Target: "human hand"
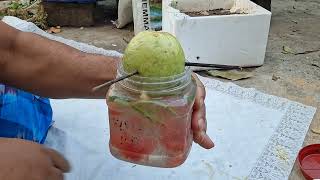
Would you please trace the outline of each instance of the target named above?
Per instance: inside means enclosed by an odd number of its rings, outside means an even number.
[[[214,147],[214,143],[206,133],[207,129],[206,114],[206,109],[204,101],[205,99],[206,93],[204,85],[202,83],[199,79],[196,74],[192,75],[196,83],[197,87],[195,101],[193,108],[192,122],[191,126],[193,131],[193,135],[194,141],[204,148],[209,149],[213,148]]]
[[[63,180],[63,173],[70,171],[70,166],[68,162],[58,153],[54,150],[47,148],[35,143],[23,140],[17,139],[0,138],[0,175],[0,179],[13,180]]]

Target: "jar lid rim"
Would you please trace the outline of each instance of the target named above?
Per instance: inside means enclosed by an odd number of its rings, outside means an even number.
[[[119,85],[128,90],[135,92],[142,92],[142,91],[155,94],[162,93],[167,93],[179,91],[187,87],[191,81],[191,77],[192,69],[189,67],[185,67],[185,69],[182,73],[172,76],[156,78],[154,77],[146,77],[135,75],[124,80],[119,82]],[[121,77],[126,75],[130,73],[125,72],[123,68],[121,61],[118,65],[118,76]]]
[[[186,75],[191,71],[191,68],[187,66],[183,72],[176,75],[163,77],[148,77],[137,75],[135,75],[131,78],[127,78],[128,81],[133,81],[136,83],[142,83],[142,84],[148,81],[147,85],[148,84],[153,84],[153,83],[157,84],[163,82],[167,82],[179,80],[179,79],[184,77]],[[123,67],[122,61],[120,61],[118,65],[118,74],[121,76],[129,75],[131,73],[126,72]],[[134,79],[136,80],[133,80]]]

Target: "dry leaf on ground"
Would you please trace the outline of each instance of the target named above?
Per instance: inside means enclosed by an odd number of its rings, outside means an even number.
[[[230,80],[235,81],[243,79],[246,79],[254,76],[252,72],[241,71],[237,70],[220,71],[218,70],[210,70],[206,72],[209,73],[207,74],[214,77],[218,77]]]
[[[58,27],[51,27],[51,28],[46,31],[51,34],[52,33],[60,33],[62,31],[60,26],[56,26]]]
[[[316,52],[320,51],[320,49],[315,49],[317,50],[309,50],[301,52],[295,53],[295,55],[303,54],[307,54]]]
[[[280,79],[280,77],[273,74],[272,76],[272,80],[274,81],[278,81],[276,80]]]
[[[313,128],[315,129],[311,129],[311,131],[312,133],[320,135],[320,129]]]
[[[320,51],[320,49],[311,50],[307,50],[302,52],[295,52],[294,50],[287,46],[283,46],[282,51],[283,54],[292,54],[296,55],[307,54],[316,52]]]
[[[296,54],[296,52],[289,47],[287,46],[283,46],[282,51],[283,54]]]

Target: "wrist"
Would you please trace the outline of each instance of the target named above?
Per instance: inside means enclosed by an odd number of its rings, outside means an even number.
[[[92,70],[93,72],[95,85],[98,85],[107,81],[114,80],[112,79],[116,78],[117,73],[117,69],[119,60],[119,58],[111,57],[107,56],[90,54],[86,54],[86,55],[85,59],[88,61],[92,61],[94,65],[94,67]]]
[[[87,75],[88,87],[91,93],[92,98],[93,97],[104,98],[106,93],[108,89],[108,86],[104,89],[99,90],[93,93],[91,88],[93,88],[108,81],[112,80],[116,78],[117,72],[118,63],[120,59],[116,57],[112,57],[100,55],[88,54],[84,53],[82,60],[82,62],[86,62],[86,72],[83,73]]]

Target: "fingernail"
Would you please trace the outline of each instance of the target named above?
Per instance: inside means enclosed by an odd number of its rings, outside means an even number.
[[[208,149],[210,149],[214,147],[216,145],[214,143],[208,135],[206,133],[206,135],[208,139]]]
[[[216,145],[214,143],[209,136],[209,135],[204,132],[203,133],[204,138],[206,142],[207,143],[204,143],[203,147],[207,149],[210,149],[214,147]]]

